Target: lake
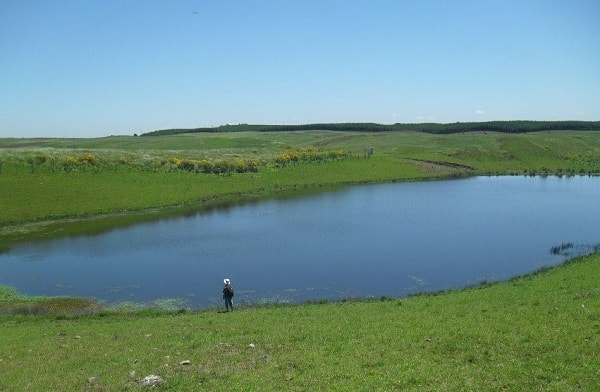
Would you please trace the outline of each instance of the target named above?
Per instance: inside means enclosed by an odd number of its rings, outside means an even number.
[[[0,284],[11,286],[23,293],[33,295],[60,295],[92,297],[111,304],[127,302],[150,304],[158,300],[175,299],[188,308],[220,307],[223,278],[230,278],[236,290],[234,301],[238,304],[279,303],[376,297],[400,297],[419,292],[443,290],[506,279],[560,263],[573,255],[589,252],[600,240],[600,177],[476,177],[466,179],[352,186],[335,191],[296,198],[249,203],[117,229],[94,236],[80,236],[16,245],[0,257]],[[554,254],[551,248],[569,243],[563,252]]]

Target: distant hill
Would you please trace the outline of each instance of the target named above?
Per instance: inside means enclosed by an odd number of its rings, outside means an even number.
[[[536,121],[516,120],[511,121],[467,122],[445,123],[400,123],[387,125],[372,123],[334,123],[291,125],[254,125],[250,124],[224,125],[216,127],[181,129],[167,129],[154,131],[142,134],[141,136],[160,136],[190,133],[233,132],[251,131],[260,132],[276,132],[318,130],[364,132],[405,131],[413,131],[437,134],[447,134],[467,132],[488,132],[521,133],[547,131],[565,131],[576,130],[581,131],[600,130],[600,121]]]

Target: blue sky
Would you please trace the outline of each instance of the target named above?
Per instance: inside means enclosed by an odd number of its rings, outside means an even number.
[[[324,122],[363,122],[392,123],[478,121],[526,119],[537,120],[600,120],[600,0],[398,1],[271,0],[242,1],[0,0],[0,137],[88,137],[140,133],[163,128],[213,126],[242,123],[297,124]]]

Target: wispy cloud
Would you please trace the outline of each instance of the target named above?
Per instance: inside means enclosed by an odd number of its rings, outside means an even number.
[[[484,115],[485,113],[485,111],[480,109],[479,109],[475,111],[475,114],[478,115]]]
[[[421,115],[417,115],[416,120],[420,122],[434,122],[435,120],[435,116],[431,115],[423,114],[419,114]]]

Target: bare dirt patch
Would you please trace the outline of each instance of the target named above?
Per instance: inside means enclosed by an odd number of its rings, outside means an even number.
[[[430,160],[416,159],[408,159],[411,161],[416,163],[422,171],[429,173],[435,172],[437,173],[441,172],[454,171],[458,171],[463,172],[476,170],[473,167],[466,165],[459,164],[451,162],[443,161]]]

